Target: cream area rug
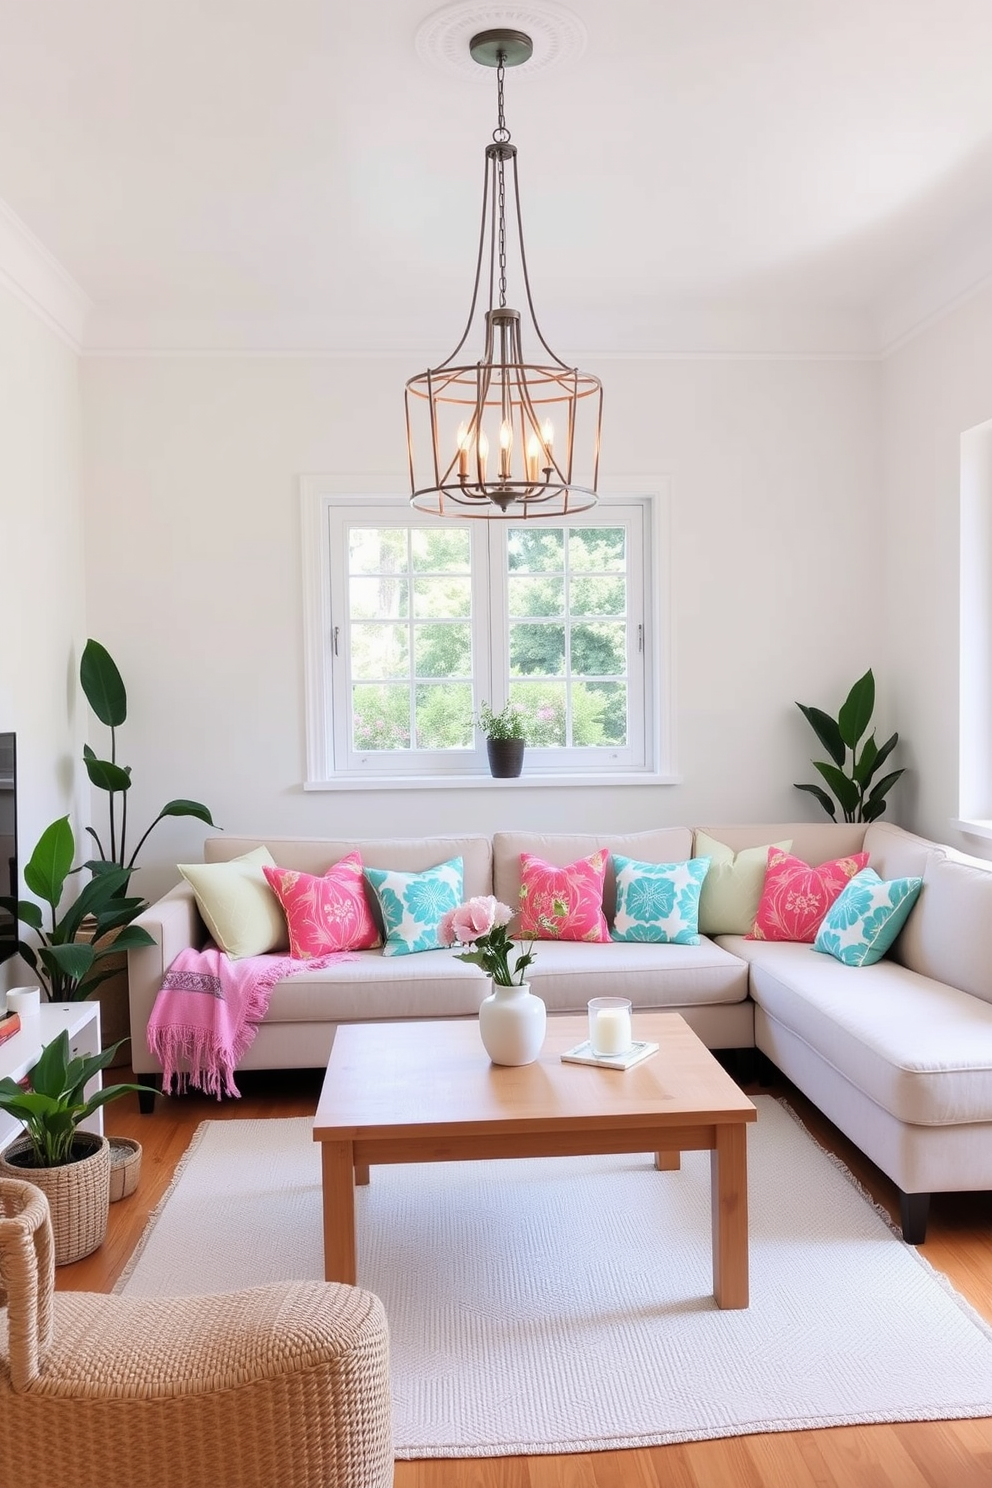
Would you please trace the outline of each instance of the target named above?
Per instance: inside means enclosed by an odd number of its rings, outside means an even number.
[[[844,1424],[992,1415],[992,1330],[911,1247],[905,1245],[845,1170],[771,1097],[758,1097],[759,1121],[749,1129],[751,1306],[721,1313],[712,1297],[709,1154],[685,1153],[680,1172],[657,1172],[650,1155],[522,1160],[373,1168],[370,1187],[357,1191],[359,1283],[382,1297],[390,1323],[396,1455],[401,1458],[567,1453]],[[160,1296],[322,1276],[319,1160],[308,1119],[205,1121],[118,1290]]]

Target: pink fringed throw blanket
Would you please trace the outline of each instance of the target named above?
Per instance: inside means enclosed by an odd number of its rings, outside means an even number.
[[[234,1080],[234,1069],[254,1041],[258,1023],[265,1018],[273,985],[282,979],[304,971],[318,970],[336,962],[359,959],[344,951],[302,961],[287,955],[264,955],[234,960],[211,943],[203,951],[183,950],[168,969],[147,1026],[148,1047],[163,1065],[163,1091],[180,1093],[191,1086],[218,1097],[240,1095]]]

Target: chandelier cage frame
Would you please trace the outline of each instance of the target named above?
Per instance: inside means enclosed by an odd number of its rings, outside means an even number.
[[[530,39],[523,33],[495,29],[473,37],[469,49],[477,62],[497,69],[498,123],[486,148],[480,234],[470,312],[460,340],[446,360],[406,381],[405,406],[412,507],[438,517],[520,518],[569,516],[596,504],[604,391],[600,379],[565,363],[548,345],[536,316],[525,250],[516,148],[505,125],[503,87],[505,68],[526,61],[532,53]],[[524,359],[520,311],[507,306],[507,178],[508,174],[524,298],[535,340],[549,360],[541,364]],[[483,353],[477,363],[457,361],[474,329],[484,326]],[[488,305],[480,318],[480,293],[488,260]]]

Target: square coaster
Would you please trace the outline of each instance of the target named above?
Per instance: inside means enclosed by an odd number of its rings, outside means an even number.
[[[590,1042],[586,1040],[561,1055],[562,1061],[592,1065],[623,1070],[627,1069],[649,1057],[658,1050],[659,1045],[653,1042],[635,1041],[629,1050],[622,1054],[612,1055],[598,1055],[593,1052]]]

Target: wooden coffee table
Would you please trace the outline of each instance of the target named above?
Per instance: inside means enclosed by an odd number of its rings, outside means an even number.
[[[713,1293],[721,1309],[748,1306],[748,1253],[746,1123],[756,1120],[757,1110],[678,1014],[634,1012],[635,1037],[660,1044],[659,1052],[625,1072],[561,1062],[559,1055],[588,1036],[585,1016],[550,1017],[543,1051],[537,1063],[517,1068],[491,1065],[474,1019],[341,1025],[337,1030],[312,1132],[321,1145],[325,1276],[328,1281],[356,1284],[355,1185],[369,1182],[369,1165],[651,1151],[658,1169],[678,1169],[681,1151],[707,1150],[711,1152]]]

